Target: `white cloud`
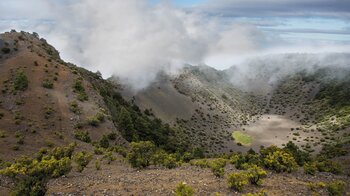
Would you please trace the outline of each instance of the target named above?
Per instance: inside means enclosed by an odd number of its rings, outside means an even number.
[[[206,58],[220,54],[230,55],[235,54],[239,55],[257,50],[260,46],[256,39],[260,39],[261,35],[257,29],[251,26],[238,24],[224,23],[214,18],[210,18],[195,12],[187,12],[165,3],[151,6],[147,1],[133,0],[106,0],[102,1],[96,0],[76,0],[68,4],[58,3],[43,3],[40,9],[48,10],[47,16],[42,16],[38,18],[52,18],[52,24],[39,23],[28,27],[24,30],[37,31],[56,47],[59,49],[64,58],[93,70],[100,70],[104,76],[115,75],[130,82],[137,88],[142,88],[152,81],[160,70],[176,69],[186,63],[203,63]],[[22,10],[23,4],[17,9]],[[23,11],[24,15],[31,12]],[[15,2],[19,4],[19,0]]]
[[[0,8],[6,11],[6,16],[0,15],[0,29],[7,30],[14,28],[20,30],[35,31],[45,38],[59,50],[63,58],[93,71],[100,70],[105,77],[115,75],[132,84],[136,89],[143,88],[153,81],[159,71],[174,71],[185,63],[197,64],[206,63],[217,68],[226,68],[231,65],[242,61],[247,57],[268,51],[277,46],[283,46],[286,42],[281,39],[277,33],[265,34],[253,25],[238,23],[214,16],[209,16],[194,9],[190,11],[178,8],[166,3],[151,5],[145,0],[63,0],[50,1],[34,0],[32,5],[25,0],[15,0],[10,4],[0,3]],[[288,51],[284,48],[278,52]]]

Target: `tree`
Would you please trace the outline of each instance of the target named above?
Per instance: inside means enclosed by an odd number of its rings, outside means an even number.
[[[128,111],[125,107],[121,107],[118,117],[118,125],[119,127],[123,132],[126,139],[126,140],[131,141],[134,139],[134,128],[133,124],[132,119],[129,112]]]
[[[153,158],[153,156],[157,150],[155,144],[149,141],[142,141],[140,142],[132,142],[131,145],[131,151],[127,154],[127,158],[128,162],[132,165],[132,167],[142,168],[146,167],[150,165]]]

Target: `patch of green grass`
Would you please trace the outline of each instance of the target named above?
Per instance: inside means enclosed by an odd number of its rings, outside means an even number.
[[[250,135],[242,133],[243,132],[238,131],[234,131],[232,134],[233,139],[238,143],[242,144],[243,145],[251,145],[252,141],[252,137]]]

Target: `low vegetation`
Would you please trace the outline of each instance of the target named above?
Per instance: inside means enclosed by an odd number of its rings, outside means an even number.
[[[307,184],[307,188],[308,188],[312,195],[318,195],[323,192],[324,192],[324,189],[327,189],[329,195],[332,196],[340,196],[344,195],[345,191],[345,182],[340,180],[335,180],[328,183],[328,184],[324,182],[310,182]]]
[[[264,165],[268,168],[278,172],[283,172],[288,171],[286,172],[291,172],[297,169],[297,164],[293,156],[289,153],[283,150],[276,148],[277,149],[269,152],[268,152],[269,150],[262,149],[263,155],[263,159]],[[268,153],[266,154],[265,154],[267,150]]]
[[[179,166],[183,161],[183,156],[180,155],[182,154],[175,154],[171,153],[171,154],[168,153],[162,149],[157,148],[155,144],[149,141],[142,141],[140,142],[132,142],[131,145],[131,150],[127,154],[126,158],[131,165],[132,167],[143,168],[147,167],[151,165],[156,165],[165,167],[170,169]]]
[[[23,91],[27,89],[28,87],[28,82],[29,84],[27,77],[24,72],[25,71],[19,70],[18,70],[15,75],[14,82],[14,89],[16,90]]]
[[[340,180],[335,180],[337,181],[330,182],[327,187],[327,189],[330,195],[333,196],[340,196],[344,194],[345,190],[345,182],[344,182]]]
[[[78,100],[81,101],[86,101],[88,100],[88,96],[83,85],[82,80],[83,79],[76,79],[73,85],[73,92],[76,93],[77,97]]]
[[[224,175],[224,168],[229,160],[222,158],[217,158],[215,159],[202,159],[192,160],[191,159],[190,164],[196,166],[203,168],[210,168],[214,175],[218,177],[223,177]]]
[[[105,115],[101,112],[96,113],[94,116],[91,116],[87,118],[87,122],[89,125],[97,127],[97,126],[105,121]]]
[[[46,182],[51,178],[56,178],[65,174],[69,172],[72,168],[71,164],[71,160],[75,145],[70,145],[70,146],[61,148],[57,147],[49,151],[45,149],[40,150],[36,155],[36,158],[32,158],[26,157],[18,158],[15,162],[0,170],[0,174],[8,176],[14,179],[16,183],[16,186],[12,194],[15,195],[44,195],[46,191]]]
[[[178,196],[192,196],[194,195],[194,191],[193,188],[187,185],[185,184],[187,183],[182,182],[178,184],[175,191],[175,195]]]
[[[53,89],[54,84],[53,83],[52,81],[48,79],[44,79],[43,83],[42,84],[43,87],[49,89]]]
[[[245,186],[249,183],[248,176],[246,172],[239,172],[235,173],[232,173],[228,175],[227,182],[229,187],[234,189],[238,191],[242,191]]]
[[[242,191],[244,187],[250,183],[258,186],[262,184],[263,182],[263,177],[264,179],[267,175],[267,172],[263,169],[260,167],[256,165],[251,165],[247,167],[247,170],[233,173],[229,174],[227,178],[228,186],[238,191]]]
[[[84,142],[89,143],[91,142],[91,139],[89,135],[88,131],[83,131],[77,130],[75,131],[74,132],[74,137],[79,140]]]
[[[76,153],[73,158],[73,159],[78,166],[78,171],[81,172],[82,172],[87,165],[88,165],[92,158],[92,154],[88,152],[84,151],[83,151]]]
[[[78,115],[82,113],[81,109],[78,104],[77,101],[74,101],[70,103],[69,106],[70,111],[71,111],[76,114],[78,114]]]

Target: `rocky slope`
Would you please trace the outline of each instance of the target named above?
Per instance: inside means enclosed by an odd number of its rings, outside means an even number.
[[[10,160],[20,155],[29,155],[37,151],[40,147],[51,146],[58,146],[67,145],[74,141],[74,130],[81,129],[88,132],[93,141],[100,139],[102,135],[114,132],[119,135],[118,139],[120,143],[125,142],[108,116],[111,115],[102,98],[94,89],[92,84],[88,81],[72,66],[67,66],[59,57],[59,53],[43,39],[40,39],[32,34],[11,32],[2,34],[0,38],[3,50],[1,55],[0,64],[0,87],[1,91],[0,102],[0,111],[1,115],[0,124],[1,135],[0,144],[1,159],[6,160]],[[103,113],[104,121],[95,126],[91,126],[87,122],[99,112]],[[84,91],[78,92],[77,86]],[[8,48],[9,52],[4,52],[4,48]]]

